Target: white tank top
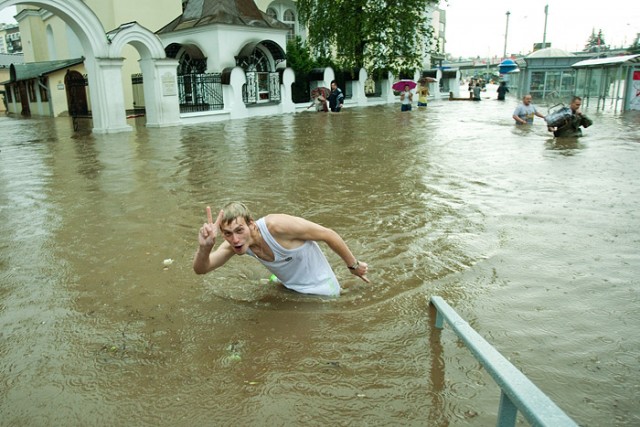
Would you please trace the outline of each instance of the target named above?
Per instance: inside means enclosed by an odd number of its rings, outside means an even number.
[[[264,240],[274,254],[274,262],[266,261],[258,257],[249,249],[246,253],[257,259],[282,282],[285,287],[300,293],[333,296],[338,296],[340,292],[340,286],[332,269],[316,241],[307,241],[301,246],[294,249],[287,249],[281,246],[270,233],[265,222],[264,218],[259,218],[256,223]]]

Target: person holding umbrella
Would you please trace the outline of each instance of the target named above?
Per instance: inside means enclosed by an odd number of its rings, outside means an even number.
[[[401,110],[402,112],[407,111],[411,111],[412,107],[413,94],[412,93],[410,89],[410,88],[409,84],[405,85],[404,90],[401,94],[400,96],[401,104]]]
[[[411,111],[412,104],[413,98],[413,93],[410,91],[416,87],[416,83],[414,81],[405,79],[395,82],[392,86],[392,90],[400,92],[401,107],[401,111]]]

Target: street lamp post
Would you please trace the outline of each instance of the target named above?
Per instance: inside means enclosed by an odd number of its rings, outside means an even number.
[[[503,58],[506,58],[507,48],[507,38],[508,34],[509,20],[510,13],[508,10],[506,13],[506,23],[505,36],[504,45]]]
[[[544,26],[543,39],[543,44],[542,48],[546,48],[546,37],[547,27],[548,9],[548,5],[546,5],[544,10],[545,16]]]

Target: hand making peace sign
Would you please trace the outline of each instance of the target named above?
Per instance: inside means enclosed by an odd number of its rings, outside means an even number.
[[[200,246],[212,248],[215,244],[215,240],[218,234],[220,229],[219,227],[223,217],[223,210],[220,210],[214,224],[211,209],[208,205],[206,209],[208,222],[203,224],[203,225],[199,231],[198,238]]]

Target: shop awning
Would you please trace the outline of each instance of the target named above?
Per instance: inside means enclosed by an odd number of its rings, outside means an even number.
[[[577,68],[602,67],[613,66],[623,64],[631,64],[640,63],[640,53],[635,55],[625,55],[612,57],[591,59],[580,61],[572,65],[572,67]]]

